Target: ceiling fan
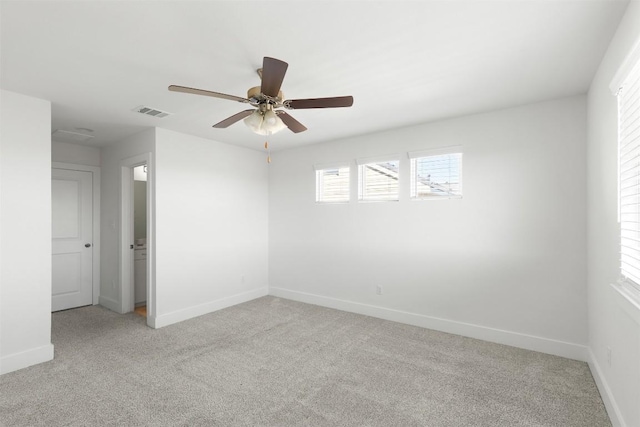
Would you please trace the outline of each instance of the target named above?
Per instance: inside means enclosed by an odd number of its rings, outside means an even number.
[[[278,109],[283,108],[292,110],[299,109],[349,107],[353,105],[353,96],[285,100],[281,88],[282,83],[288,67],[287,63],[274,58],[264,57],[262,68],[257,70],[262,80],[261,85],[248,90],[246,98],[215,92],[176,85],[172,85],[167,88],[171,91],[180,92],[220,98],[248,104],[255,108],[242,111],[223,120],[212,126],[216,128],[225,128],[243,119],[245,123],[253,132],[263,135],[270,135],[288,127],[292,132],[299,133],[308,129],[286,112]]]

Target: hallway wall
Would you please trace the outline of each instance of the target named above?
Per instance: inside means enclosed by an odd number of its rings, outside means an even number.
[[[53,359],[53,346],[51,342],[51,105],[48,101],[2,90],[0,108],[0,374],[8,372]]]

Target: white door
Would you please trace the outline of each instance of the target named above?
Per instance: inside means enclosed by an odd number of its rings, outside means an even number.
[[[92,272],[93,243],[92,239],[93,215],[92,209],[93,203],[93,176],[91,172],[57,169],[53,168],[52,173],[52,311],[57,311],[92,304],[93,295]]]

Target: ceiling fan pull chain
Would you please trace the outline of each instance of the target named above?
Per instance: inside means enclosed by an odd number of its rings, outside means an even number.
[[[266,142],[265,140],[264,147],[266,151],[267,149],[267,163],[271,163],[270,151],[269,146],[268,139]]]

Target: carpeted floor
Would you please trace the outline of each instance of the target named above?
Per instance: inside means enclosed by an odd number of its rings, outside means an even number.
[[[0,376],[0,424],[8,426],[317,426],[580,426],[610,426],[609,420],[587,365],[580,362],[344,312],[271,297],[266,297],[157,330],[147,328],[143,316],[119,315],[97,306],[53,314],[54,361]]]

